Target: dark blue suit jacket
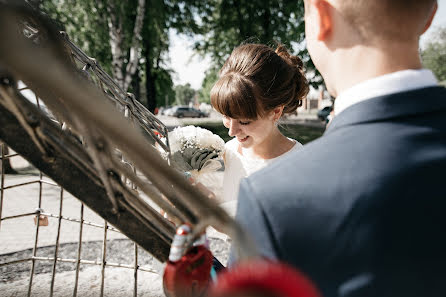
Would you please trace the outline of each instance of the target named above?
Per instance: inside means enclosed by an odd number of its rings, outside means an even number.
[[[446,89],[442,87],[430,87],[371,99],[355,104],[336,116],[323,136],[268,167],[256,173],[241,183],[237,219],[249,232],[264,256],[289,262],[310,276],[326,297],[341,296],[411,297],[446,296]]]

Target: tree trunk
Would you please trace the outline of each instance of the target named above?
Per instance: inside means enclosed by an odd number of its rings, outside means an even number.
[[[141,96],[140,81],[139,72],[139,68],[137,68],[133,76],[132,83],[131,82],[132,88],[132,92],[135,96],[138,99],[136,100],[141,100]]]
[[[268,0],[264,2],[265,3],[263,21],[263,28],[264,32],[263,41],[260,42],[267,43],[272,41],[271,39],[272,37],[270,33],[271,16],[270,5]]]
[[[123,27],[121,19],[117,17],[117,10],[112,0],[107,2],[108,3],[104,3],[108,13],[108,17],[107,21],[109,32],[110,41],[109,39],[112,57],[112,73],[114,78],[119,86],[125,91],[124,86],[124,72],[123,74],[124,66],[123,68],[124,54],[122,49],[123,37]]]
[[[123,40],[124,42],[123,34],[125,34],[123,26],[123,20],[117,14],[119,13],[113,1],[109,1],[105,4],[108,12],[108,24],[112,57],[112,68],[113,76],[122,90],[126,92],[130,85],[138,64],[141,47],[141,34],[145,12],[145,0],[138,0],[137,13],[130,47],[128,51],[129,55],[129,61],[125,67],[124,65],[124,61],[126,57],[126,52],[123,48]]]
[[[155,78],[153,74],[152,73],[153,69],[152,66],[152,62],[149,51],[148,48],[145,52],[146,74],[146,82],[145,84],[146,88],[147,104],[147,108],[153,113],[156,106],[156,95],[155,82]]]
[[[141,33],[143,25],[144,18],[145,12],[145,0],[138,0],[137,15],[136,14],[135,25],[133,31],[132,41],[131,42],[129,63],[128,63],[126,68],[123,87],[124,87],[124,90],[127,90],[138,65],[139,57],[141,49],[141,42],[142,38]]]

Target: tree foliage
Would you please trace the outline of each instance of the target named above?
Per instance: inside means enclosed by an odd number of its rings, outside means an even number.
[[[40,8],[59,24],[60,29],[67,32],[71,40],[90,56],[96,58],[107,72],[111,74],[111,64],[112,60],[106,19],[102,17],[107,14],[104,8],[100,8],[95,1],[87,0],[70,1],[54,0],[43,0]]]
[[[218,74],[217,70],[213,69],[209,69],[206,73],[205,77],[202,83],[201,89],[198,92],[198,101],[210,104],[210,93],[213,86],[217,80],[218,78]]]
[[[198,96],[201,102],[209,102],[209,92],[217,77],[216,72],[235,47],[245,42],[258,42],[273,46],[279,43],[285,44],[293,54],[297,54],[304,60],[309,74],[314,74],[312,80],[318,86],[322,81],[305,48],[304,37],[304,14],[303,1],[279,0],[256,0],[131,0],[127,1],[113,0],[42,0],[41,6],[50,16],[58,21],[73,41],[89,55],[96,58],[105,70],[132,92],[152,111],[158,106],[165,104],[166,100],[171,103],[176,97],[171,74],[173,70],[168,68],[169,30],[174,29],[197,40],[194,47],[200,55],[211,57],[212,61]],[[138,20],[142,20],[141,31],[138,35],[138,24]],[[144,12],[144,17],[137,17],[140,11]],[[140,4],[144,4],[143,11]],[[117,54],[116,48],[120,49]]]
[[[440,28],[432,35],[425,48],[421,53],[421,55],[424,67],[425,67],[433,71],[437,78],[441,82],[446,82],[446,27]]]
[[[202,55],[209,55],[215,63],[212,67],[220,68],[234,48],[242,43],[251,42],[261,43],[275,46],[280,43],[286,45],[290,52],[302,58],[310,74],[313,73],[312,79],[317,86],[322,81],[307,52],[304,43],[305,34],[304,19],[304,8],[303,1],[281,0],[260,0],[256,1],[246,0],[220,0],[200,1],[188,0],[188,5],[195,8],[194,12],[197,16],[195,31],[191,28],[192,32],[200,36],[195,44],[195,49]]]
[[[169,45],[169,28],[179,28],[191,23],[192,15],[181,9],[182,1],[144,0],[131,0],[127,1],[111,0],[79,0],[75,1],[53,0],[44,0],[40,7],[60,23],[62,28],[67,31],[71,39],[89,55],[96,58],[106,71],[111,74],[125,90],[130,89],[152,112],[157,105],[164,105],[166,95],[170,101],[174,100],[173,84],[170,70],[166,64]],[[138,26],[138,20],[142,22],[141,31],[135,30]],[[144,11],[144,17],[137,17],[140,11]],[[140,85],[145,86],[139,94]],[[145,8],[140,10],[143,3]],[[144,94],[146,98],[139,98]]]
[[[220,64],[224,61],[235,46],[247,41],[253,41],[266,44],[277,42],[290,46],[290,41],[300,42],[304,39],[303,4],[297,1],[285,0],[280,0],[276,1],[266,0],[253,1],[247,0],[213,0],[213,7],[208,6],[200,10],[202,24],[200,27],[203,38],[196,43],[196,49],[202,52],[210,53],[212,58]]]
[[[51,17],[56,19],[67,32],[71,39],[87,53],[96,58],[105,69],[114,77],[118,84],[124,91],[128,90],[135,73],[138,68],[141,56],[141,33],[144,20],[146,0],[123,1],[113,0],[82,0],[74,1],[52,0],[42,2],[42,7]]]
[[[176,104],[181,105],[187,105],[191,102],[193,102],[196,92],[191,86],[188,82],[187,84],[183,85],[179,85],[175,86],[176,101]]]

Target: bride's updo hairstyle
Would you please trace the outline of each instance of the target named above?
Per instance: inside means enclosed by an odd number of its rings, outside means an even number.
[[[220,77],[211,90],[211,105],[220,113],[234,119],[248,119],[253,120],[263,116],[277,107],[284,106],[283,114],[296,112],[297,107],[302,106],[302,101],[306,96],[309,90],[308,83],[303,71],[303,63],[298,57],[290,55],[284,45],[279,45],[275,51],[266,45],[258,44],[244,44],[234,49],[220,71]]]

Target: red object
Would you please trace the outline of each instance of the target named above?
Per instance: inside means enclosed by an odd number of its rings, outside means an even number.
[[[248,261],[240,263],[229,270],[223,272],[218,275],[217,281],[210,289],[208,296],[213,297],[233,296],[234,295],[241,296],[245,293],[254,296],[259,293],[275,296],[286,297],[322,297],[321,293],[308,277],[301,272],[290,266],[283,263],[264,260],[256,260],[254,261]]]
[[[160,138],[164,138],[163,137],[159,131],[152,129],[153,133]]]
[[[205,246],[194,246],[177,262],[168,261],[163,276],[163,284],[164,292],[167,297],[198,297],[204,295],[210,283],[210,273],[213,257],[211,252]]]

